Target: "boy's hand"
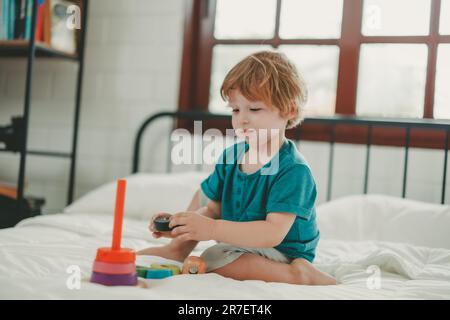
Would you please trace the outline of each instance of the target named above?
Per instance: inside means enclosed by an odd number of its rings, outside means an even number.
[[[176,237],[172,235],[171,232],[172,231],[168,231],[162,232],[157,230],[154,223],[154,220],[161,217],[171,216],[170,214],[166,213],[156,213],[152,218],[149,225],[149,229],[152,234],[153,237],[156,238],[165,237],[169,238],[173,238]]]
[[[183,241],[193,240],[198,241],[202,241],[213,240],[214,231],[216,223],[214,219],[205,216],[198,213],[194,211],[190,211],[186,212],[181,212],[176,214],[171,217],[169,225],[171,227],[176,227],[171,231],[172,235]]]

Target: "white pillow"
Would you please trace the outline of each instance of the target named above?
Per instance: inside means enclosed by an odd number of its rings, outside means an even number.
[[[407,243],[415,245],[450,249],[450,206],[427,203],[382,195],[357,195],[337,199],[317,207],[317,219],[322,238],[356,241],[373,240]]]
[[[126,177],[127,182],[125,200],[125,205],[124,216],[140,219],[150,219],[152,215],[158,212],[164,212],[175,213],[181,211],[186,210],[196,190],[200,189],[200,184],[208,175],[208,173],[202,172],[185,172],[187,173],[157,174],[148,174],[140,173]],[[88,193],[80,198],[64,209],[64,213],[90,213],[113,214],[114,212],[117,182],[113,181],[98,188]]]

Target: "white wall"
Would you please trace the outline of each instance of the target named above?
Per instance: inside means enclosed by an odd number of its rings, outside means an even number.
[[[146,116],[160,110],[175,110],[177,106],[182,50],[183,20],[183,0],[95,0],[90,2],[86,58],[77,165],[76,198],[103,183],[128,174],[131,169],[132,144],[136,130]],[[33,90],[29,138],[30,148],[69,151],[77,66],[71,62],[40,59],[37,64]],[[27,163],[28,194],[47,197],[47,211],[55,212],[65,206],[69,166],[66,160],[29,156]],[[424,150],[411,150],[407,196],[416,199],[439,203],[443,158],[442,152]],[[403,170],[403,149],[375,147],[372,152],[369,191],[400,196]],[[335,152],[335,168],[333,180],[333,198],[362,192],[365,150],[362,146],[338,145]],[[25,77],[25,60],[0,59],[0,125],[9,123],[10,116],[22,112]],[[165,149],[167,139],[160,133],[169,127],[166,121],[150,130],[143,141],[145,146],[142,159],[142,169],[148,171],[164,171],[167,153]],[[311,164],[319,189],[319,203],[326,200],[327,168],[329,149],[327,144],[304,142],[300,147]],[[15,182],[18,170],[18,157],[10,154],[0,154],[0,179]],[[450,186],[446,196],[450,200]]]

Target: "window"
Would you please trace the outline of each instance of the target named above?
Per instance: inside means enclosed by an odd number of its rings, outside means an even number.
[[[450,35],[450,0],[441,0],[441,15],[439,33],[442,35]]]
[[[306,108],[307,116],[343,114],[364,116],[450,119],[450,102],[448,86],[450,79],[450,0],[217,0],[190,0],[192,4],[185,34],[185,47],[180,96],[180,110],[202,109],[217,112],[228,112],[219,92],[220,86],[231,66],[250,53],[266,49],[282,51],[295,62],[309,88],[309,98]],[[186,50],[191,50],[190,59]]]
[[[450,119],[450,44],[441,44],[439,46],[438,53],[436,83],[434,117],[444,119]]]
[[[404,36],[425,35],[429,35],[431,0],[364,0],[362,27],[362,34],[366,36]]]
[[[343,4],[343,0],[317,0],[313,1],[307,0],[283,0],[281,4],[280,30],[279,34],[282,39],[335,39],[340,38],[341,32],[342,12]]]
[[[226,0],[186,0],[192,4],[187,6],[179,105],[180,111],[207,110],[217,113],[230,113],[218,92],[225,76],[233,65],[250,53],[262,50],[273,50],[285,53],[295,64],[306,81],[309,91],[306,116],[354,115],[358,116],[450,119],[450,0]],[[330,140],[330,127],[309,125],[299,127],[292,135],[299,133],[303,139],[326,141]],[[443,137],[420,131],[413,134],[409,146],[442,148]],[[336,142],[363,143],[367,140],[366,130],[343,127],[336,133]],[[400,146],[405,144],[405,132],[374,131],[373,141],[379,144]],[[230,124],[213,124],[223,130]],[[187,123],[181,125],[189,128]]]
[[[421,118],[423,113],[423,105],[425,94],[427,47],[422,44],[362,44],[360,55],[356,114],[360,115],[382,117],[394,117],[399,116],[413,118]]]
[[[276,0],[248,0],[244,1],[240,0],[218,0],[217,4],[215,20],[214,37],[217,39],[268,39],[273,37],[275,28]],[[254,14],[256,8],[258,8],[258,14]]]

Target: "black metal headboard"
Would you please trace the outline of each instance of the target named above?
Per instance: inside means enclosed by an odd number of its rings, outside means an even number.
[[[405,129],[406,135],[404,150],[403,182],[402,183],[402,197],[405,198],[406,192],[409,153],[411,133],[411,129],[422,129],[436,131],[440,131],[445,133],[445,141],[443,150],[444,154],[444,158],[441,193],[441,204],[445,203],[448,152],[450,140],[450,121],[429,119],[380,119],[345,116],[335,116],[331,117],[322,117],[306,118],[303,122],[303,124],[331,125],[331,133],[329,138],[330,150],[328,165],[327,201],[331,199],[331,190],[333,174],[334,151],[336,139],[336,127],[339,125],[362,126],[367,128],[366,152],[364,178],[364,194],[367,194],[368,186],[370,159],[370,152],[372,144],[372,129],[375,127],[389,127]],[[133,155],[133,164],[132,173],[137,173],[139,170],[139,165],[141,142],[145,130],[158,119],[165,118],[169,118],[175,120],[230,120],[232,116],[221,114],[215,114],[207,112],[159,112],[146,119],[139,129],[135,139]],[[296,136],[296,140],[300,141],[300,136]]]

